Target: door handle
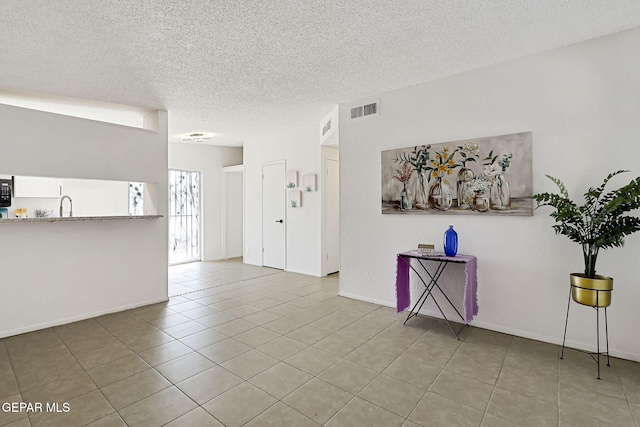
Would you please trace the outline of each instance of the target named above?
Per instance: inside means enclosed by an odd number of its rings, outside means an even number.
[[[283,223],[283,222],[282,218],[281,220],[276,220],[275,222],[279,223]]]

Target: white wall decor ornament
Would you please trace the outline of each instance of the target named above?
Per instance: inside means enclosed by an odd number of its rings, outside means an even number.
[[[297,208],[301,207],[301,191],[297,190],[292,190],[294,191],[289,191],[288,196],[289,202],[289,206],[292,208]]]
[[[298,172],[296,171],[289,171],[286,176],[287,178],[287,188],[296,188],[298,185]]]
[[[303,176],[303,188],[305,192],[307,192],[316,191],[317,187],[317,175],[315,174],[306,174],[304,175]]]

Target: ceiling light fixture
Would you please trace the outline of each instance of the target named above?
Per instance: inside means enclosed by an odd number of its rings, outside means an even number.
[[[200,143],[204,142],[206,140],[211,139],[214,137],[213,136],[209,134],[199,133],[192,133],[185,137],[181,137],[182,141],[187,141],[191,142]]]

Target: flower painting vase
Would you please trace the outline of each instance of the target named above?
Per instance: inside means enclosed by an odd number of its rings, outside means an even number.
[[[453,228],[453,226],[449,226],[449,228],[444,234],[444,249],[445,255],[450,256],[455,256],[457,253],[458,241],[458,237],[457,233]]]
[[[407,184],[405,181],[403,184],[403,189],[400,194],[400,208],[402,212],[410,211],[412,208],[412,199],[410,191],[407,188]]]
[[[412,202],[411,195],[407,188],[407,183],[411,180],[414,170],[408,163],[404,163],[399,169],[396,169],[396,175],[393,176],[394,179],[401,183],[403,188],[400,193],[400,210],[404,212],[408,211],[412,209]]]
[[[510,209],[511,202],[510,195],[509,184],[502,172],[493,178],[493,180],[490,191],[490,205],[491,209],[498,210],[506,210]]]
[[[442,177],[436,179],[436,181],[431,187],[429,191],[429,206],[434,209],[445,211],[451,208],[453,199],[451,187],[447,183]]]
[[[462,167],[458,173],[457,182],[457,201],[459,209],[470,209],[471,207],[469,203],[468,197],[466,197],[467,189],[467,182],[475,177],[473,170]]]
[[[489,199],[488,195],[483,191],[476,191],[473,197],[471,206],[474,211],[483,212],[488,211],[490,206]]]
[[[414,207],[418,209],[426,209],[427,207],[428,194],[427,189],[427,185],[425,181],[425,172],[421,172],[417,174],[417,178],[415,181],[414,195],[415,199]]]

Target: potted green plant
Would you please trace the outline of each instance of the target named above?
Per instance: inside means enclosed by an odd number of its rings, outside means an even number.
[[[534,194],[533,198],[537,203],[537,208],[541,206],[551,206],[555,210],[549,215],[557,221],[553,227],[556,233],[564,235],[582,246],[585,267],[584,274],[574,272],[570,276],[572,287],[572,298],[578,303],[595,307],[606,307],[610,305],[613,282],[612,278],[596,274],[596,262],[599,250],[624,246],[624,237],[640,230],[640,218],[625,214],[640,208],[640,176],[628,184],[618,189],[605,193],[605,187],[609,180],[615,176],[628,171],[620,170],[608,175],[599,187],[589,189],[584,195],[584,205],[578,205],[570,199],[566,188],[562,181],[549,175],[545,175],[558,186],[561,194],[549,193]]]

